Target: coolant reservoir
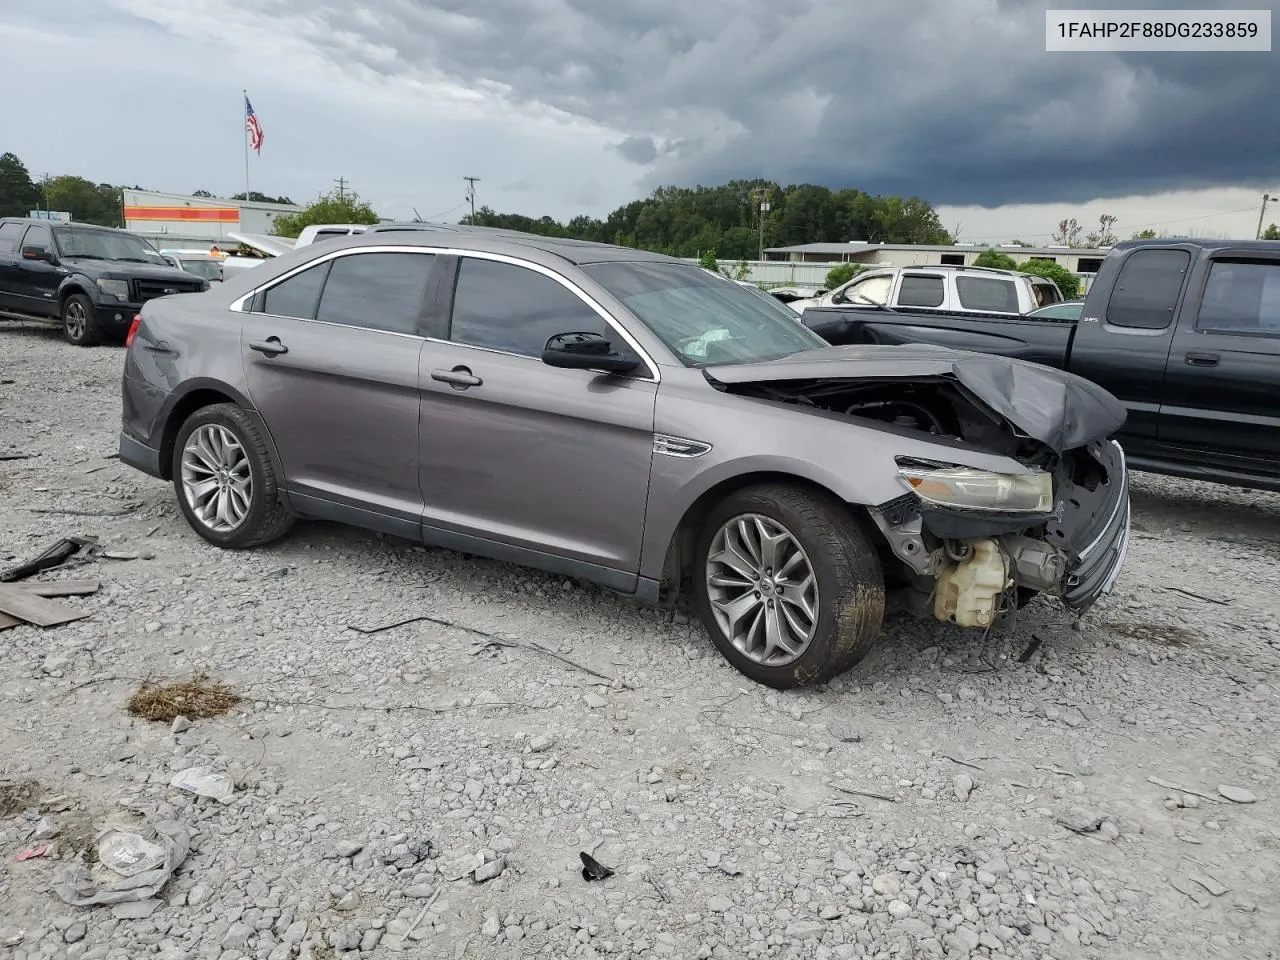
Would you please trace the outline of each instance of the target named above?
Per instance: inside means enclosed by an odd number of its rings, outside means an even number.
[[[944,570],[938,577],[935,596],[934,613],[937,619],[968,627],[989,627],[994,623],[999,607],[1000,598],[1011,585],[1007,559],[996,541],[991,538],[969,542],[974,552],[968,559]]]

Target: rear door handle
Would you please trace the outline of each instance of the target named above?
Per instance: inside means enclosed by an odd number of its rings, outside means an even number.
[[[1220,360],[1220,355],[1215,353],[1188,352],[1185,356],[1185,360],[1186,364],[1190,365],[1210,367],[1217,366]]]
[[[433,380],[450,384],[456,388],[463,389],[473,386],[482,385],[482,379],[476,376],[466,366],[459,366],[449,370],[433,370],[430,375]]]
[[[270,337],[263,341],[254,341],[249,344],[249,348],[254,351],[259,352],[269,357],[288,353],[288,348],[276,337]]]

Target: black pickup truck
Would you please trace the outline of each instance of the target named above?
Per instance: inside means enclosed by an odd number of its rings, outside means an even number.
[[[1119,436],[1132,468],[1280,492],[1280,241],[1178,240],[1127,241],[1116,245],[1106,257],[1087,296],[1078,321],[967,313],[919,312],[855,305],[806,309],[801,321],[834,345],[924,343],[1019,358],[1067,370],[1099,384],[1124,402],[1130,414]]]
[[[118,229],[37,219],[7,218],[0,220],[0,318],[35,320],[57,323],[70,343],[80,346],[95,345],[109,339],[122,340],[143,303],[160,296],[208,290],[209,282],[170,265],[163,257],[140,236]]]

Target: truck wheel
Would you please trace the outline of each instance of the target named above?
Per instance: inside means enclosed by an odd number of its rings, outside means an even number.
[[[246,549],[260,546],[284,536],[295,520],[280,501],[277,477],[264,441],[254,422],[236,404],[224,403],[200,408],[184,422],[177,435],[173,451],[172,477],[180,508],[191,527],[208,542],[223,548]]]
[[[753,680],[779,690],[825,682],[855,665],[877,642],[884,617],[885,587],[877,553],[845,505],[833,498],[785,484],[768,484],[736,491],[712,509],[699,541],[693,580],[696,607],[717,648],[736,669]]]
[[[84,347],[96,346],[102,343],[104,338],[92,303],[87,296],[78,293],[68,296],[62,307],[61,321],[64,338],[73,345]]]

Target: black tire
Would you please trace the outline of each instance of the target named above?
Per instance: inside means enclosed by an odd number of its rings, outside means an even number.
[[[693,577],[695,607],[718,650],[738,671],[757,682],[778,689],[817,685],[845,672],[866,656],[879,640],[885,612],[885,584],[877,552],[845,504],[828,495],[785,484],[767,484],[736,491],[712,509],[698,542]],[[720,528],[736,516],[759,514],[782,526],[803,549],[815,576],[818,591],[817,616],[812,638],[798,657],[785,665],[760,664],[736,648],[714,617],[706,567],[713,542]]]
[[[265,442],[255,422],[236,404],[224,403],[199,408],[179,427],[171,460],[172,479],[179,506],[188,523],[203,539],[219,547],[230,549],[251,549],[281,538],[291,529],[296,519],[280,501],[278,480]],[[249,507],[241,522],[233,530],[215,530],[200,518],[188,501],[183,482],[183,465],[184,449],[192,434],[201,426],[216,425],[230,432],[245,453],[250,476]]]
[[[105,338],[101,326],[97,320],[94,306],[88,297],[83,294],[76,293],[67,297],[63,304],[60,317],[63,336],[72,345],[83,347],[90,347],[102,344]]]

